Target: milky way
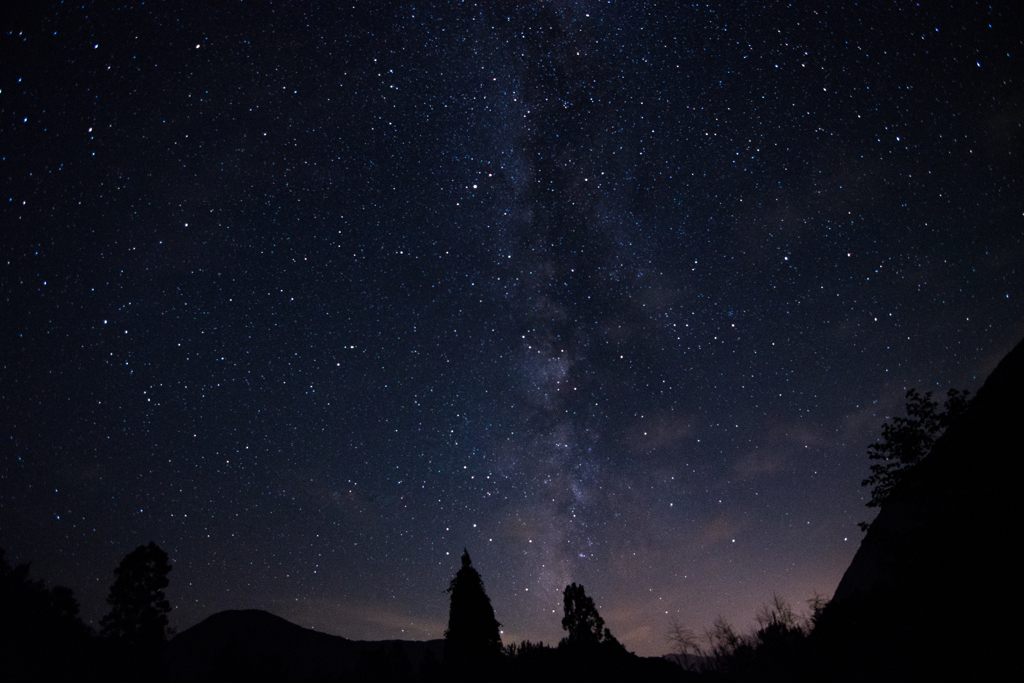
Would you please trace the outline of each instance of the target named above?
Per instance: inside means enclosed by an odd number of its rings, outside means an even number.
[[[973,389],[1024,334],[1022,193],[1021,9],[1014,2],[925,9],[908,5],[751,8],[581,2],[405,4],[313,9],[310,4],[34,8],[5,20],[0,91],[0,165],[3,224],[0,543],[12,561],[33,561],[33,576],[72,587],[95,625],[119,558],[140,544],[156,541],[175,562],[168,593],[179,630],[225,608],[263,608],[306,626],[354,638],[438,638],[447,624],[447,588],[465,546],[485,582],[506,640],[559,640],[563,586],[582,581],[614,635],[639,654],[661,654],[671,618],[701,630],[721,612],[742,629],[773,591],[800,606],[816,592],[830,596],[857,547],[866,510],[867,448],[910,387],[942,393],[950,386]]]

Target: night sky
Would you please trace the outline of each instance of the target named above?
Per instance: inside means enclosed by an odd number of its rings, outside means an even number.
[[[1024,333],[1024,11],[1020,3],[794,3],[789,6],[576,2],[380,3],[317,8],[313,2],[51,3],[0,18],[0,543],[12,563],[33,560],[31,576],[73,588],[87,620],[97,624],[119,559],[152,540],[171,556],[172,625],[181,630],[222,609],[262,608],[305,626],[356,639],[441,638],[449,616],[446,589],[465,546],[483,578],[506,641],[560,639],[563,586],[582,581],[612,632],[638,655],[662,654],[670,618],[702,630],[720,613],[744,629],[773,590],[800,608],[816,592],[830,597],[862,538],[856,522],[870,519],[867,447],[902,406],[905,390],[976,389]]]

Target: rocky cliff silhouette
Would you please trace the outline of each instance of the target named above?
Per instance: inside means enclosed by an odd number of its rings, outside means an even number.
[[[1024,345],[1022,341],[1000,362],[979,391],[965,414],[949,426],[926,457],[908,473],[881,509],[840,583],[815,633],[823,666],[843,680],[983,680],[988,676],[1024,680],[1022,660],[1012,655],[1017,631],[1005,624],[1016,619],[1021,596],[1018,552],[1022,544],[1021,477],[1024,458]]]

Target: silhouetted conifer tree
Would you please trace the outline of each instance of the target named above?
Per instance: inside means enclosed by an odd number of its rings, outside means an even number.
[[[500,628],[480,576],[472,566],[468,551],[464,550],[462,565],[446,591],[451,595],[449,624],[445,632],[444,663],[459,678],[471,678],[479,676],[499,659],[502,651]]]

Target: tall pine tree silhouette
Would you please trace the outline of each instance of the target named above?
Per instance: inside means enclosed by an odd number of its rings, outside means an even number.
[[[479,573],[472,567],[469,553],[464,549],[461,568],[452,581],[447,591],[451,596],[449,623],[445,633],[444,664],[459,678],[477,678],[499,659],[502,646],[498,622]]]

